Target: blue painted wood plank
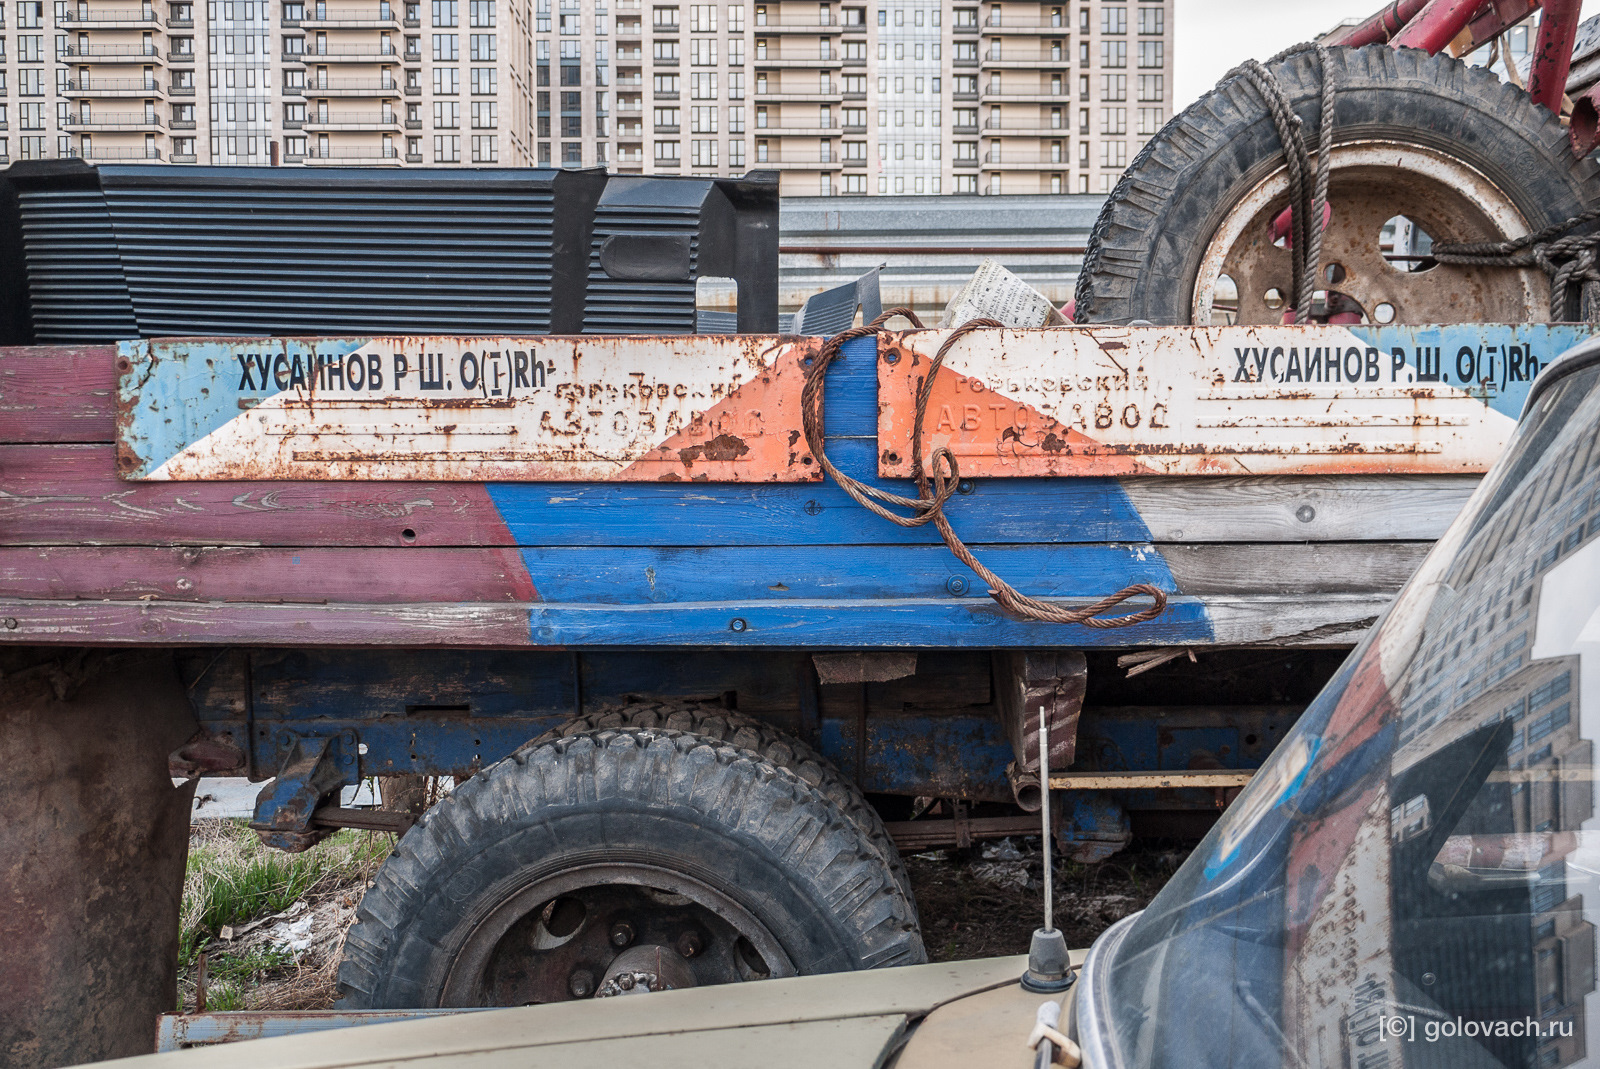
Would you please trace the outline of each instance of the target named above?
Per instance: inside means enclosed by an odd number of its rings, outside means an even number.
[[[488,484],[488,489],[516,544],[531,546],[574,545],[756,545],[923,544],[940,542],[932,527],[902,528],[869,512],[830,481],[823,484],[736,485],[732,484]],[[968,543],[1067,543],[1148,541],[1151,534],[1121,485],[1112,478],[978,480],[971,494],[954,497],[946,509],[954,529]],[[866,439],[831,442],[830,455],[842,469],[865,478],[875,467],[876,445]],[[914,496],[914,487],[906,480],[865,480],[904,495]]]
[[[985,599],[985,584],[941,544],[932,546],[560,547],[524,548],[521,552],[534,586],[543,602],[618,604],[846,600],[941,598],[957,593]],[[986,546],[983,561],[1018,589],[1035,596],[1095,598],[1134,583],[1150,583],[1172,594],[1179,589],[1161,553],[1149,544]]]
[[[1202,600],[1174,596],[1160,618],[1124,628],[1105,629],[1031,622],[1010,617],[988,598],[965,598],[814,602],[688,604],[619,606],[541,604],[530,607],[531,638],[536,645],[719,647],[919,647],[1012,648],[1177,645],[1211,642],[1214,633]],[[1149,604],[1140,598],[1133,607]]]
[[[826,437],[858,437],[875,439],[877,433],[878,401],[877,341],[869,337],[846,343],[839,359],[834,362],[827,373],[824,412],[824,433]]]

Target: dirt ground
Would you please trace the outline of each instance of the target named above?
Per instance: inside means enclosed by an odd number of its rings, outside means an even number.
[[[985,858],[983,854],[1011,853],[999,844],[983,844],[968,851],[944,850],[908,856],[905,860],[917,900],[928,954],[933,962],[1027,953],[1032,932],[1043,923],[1042,865],[1037,849],[1037,839],[1003,841],[1015,847],[1020,860]],[[1145,907],[1185,858],[1193,843],[1156,841],[1137,844],[1105,862],[1086,865],[1058,861],[1055,882],[1055,925],[1063,931],[1070,948],[1084,948],[1114,922]]]
[[[205,997],[208,1010],[258,1009],[289,1010],[330,1008],[338,997],[335,980],[344,938],[364,888],[391,848],[390,836],[345,831],[303,855],[284,855],[261,848],[242,820],[197,821],[191,840],[190,874],[185,893],[178,1010],[193,1012],[200,999],[202,955],[205,961]],[[1042,922],[1042,865],[1036,837],[981,844],[969,850],[933,850],[904,858],[917,898],[930,960],[941,961],[1025,953],[1033,930]],[[1145,906],[1186,856],[1190,842],[1142,842],[1107,861],[1091,865],[1058,862],[1055,885],[1056,921],[1072,947],[1087,947],[1108,925]]]

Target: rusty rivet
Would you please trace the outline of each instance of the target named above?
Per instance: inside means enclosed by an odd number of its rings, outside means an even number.
[[[948,592],[953,595],[957,596],[961,596],[965,594],[968,588],[968,582],[966,578],[959,576],[952,576],[947,579],[945,586]]]
[[[618,947],[624,947],[630,944],[634,938],[634,930],[631,924],[626,921],[618,921],[610,929],[609,937],[612,944]]]
[[[703,944],[699,934],[693,931],[685,931],[678,938],[675,945],[680,955],[686,958],[692,958],[699,954],[703,948]]]
[[[19,622],[16,618],[10,617],[4,618],[4,627],[8,630],[16,630],[19,626]]]
[[[569,978],[569,993],[576,998],[586,998],[594,991],[594,976],[589,970],[580,968],[574,971]]]
[[[900,460],[900,455],[896,452],[889,452],[885,454],[885,460],[890,464],[898,464]]]
[[[1315,519],[1316,513],[1315,509],[1309,505],[1302,505],[1297,510],[1295,514],[1297,519],[1303,523],[1308,523]]]
[[[899,363],[900,355],[898,349],[890,348],[885,351],[884,358],[884,362],[891,365]]]
[[[733,632],[744,632],[749,628],[746,620],[742,618],[735,618],[731,620],[729,627]]]
[[[132,366],[130,361],[125,358],[119,358],[116,362],[116,367],[119,372],[127,372],[131,370]]]

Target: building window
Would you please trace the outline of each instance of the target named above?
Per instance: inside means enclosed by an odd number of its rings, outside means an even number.
[[[1106,101],[1125,101],[1127,97],[1127,74],[1102,74],[1101,79],[1101,100]]]
[[[1126,135],[1126,119],[1127,109],[1119,107],[1101,108],[1101,134]]]
[[[582,141],[575,142],[562,142],[563,161],[563,166],[577,167],[582,165]]]
[[[1164,31],[1164,10],[1161,6],[1141,8],[1138,13],[1139,33],[1147,35],[1161,35]]]
[[[741,168],[745,166],[745,142],[741,139],[728,141],[728,165],[733,168]]]
[[[478,94],[491,95],[496,92],[497,78],[497,72],[495,68],[472,68],[470,72],[471,82],[471,93]]]
[[[436,128],[447,129],[459,128],[460,122],[460,106],[458,102],[450,101],[435,101],[433,107],[433,123]]]
[[[469,59],[476,62],[492,62],[496,60],[496,34],[472,34],[469,39]]]
[[[491,28],[496,26],[496,11],[495,0],[470,0],[469,9],[469,26],[476,28]]]
[[[472,161],[483,163],[493,163],[498,162],[497,135],[473,135],[471,141]]]
[[[1139,101],[1164,101],[1164,75],[1157,75],[1139,75]]]
[[[492,101],[485,102],[473,102],[471,106],[471,116],[473,129],[495,129],[497,125],[497,103]]]
[[[459,69],[437,67],[433,69],[434,92],[438,95],[454,95],[459,93]]]
[[[432,26],[437,27],[455,27],[458,23],[458,0],[432,0]]]
[[[1127,43],[1123,41],[1101,41],[1101,66],[1105,68],[1126,68],[1127,54]],[[1142,42],[1141,48],[1142,55],[1142,45],[1151,42]]]
[[[1101,167],[1108,167],[1122,168],[1126,166],[1126,142],[1120,141],[1102,142]]]
[[[460,162],[460,135],[434,135],[434,162]]]
[[[1140,41],[1138,48],[1138,60],[1140,68],[1160,68],[1164,66],[1164,41]]]
[[[1164,108],[1142,108],[1138,109],[1139,116],[1138,133],[1147,136],[1157,134],[1164,122]]]
[[[714,140],[693,140],[691,144],[691,162],[694,167],[717,167],[718,142]]]
[[[1101,34],[1121,35],[1127,33],[1127,11],[1125,6],[1107,6],[1101,9]]]
[[[678,163],[681,159],[679,142],[673,141],[655,141],[654,146],[654,155],[657,163]]]
[[[862,174],[848,174],[843,176],[842,192],[846,194],[866,194],[866,176]]]

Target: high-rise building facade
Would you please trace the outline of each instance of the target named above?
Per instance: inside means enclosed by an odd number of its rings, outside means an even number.
[[[65,158],[251,165],[507,165],[600,166],[623,173],[737,175],[752,169],[779,169],[785,195],[1104,192],[1140,145],[1170,114],[1172,34],[1169,0],[1069,4],[942,0],[772,0],[766,3],[664,3],[657,0],[333,0],[163,0],[7,0],[0,22],[0,160]]]

